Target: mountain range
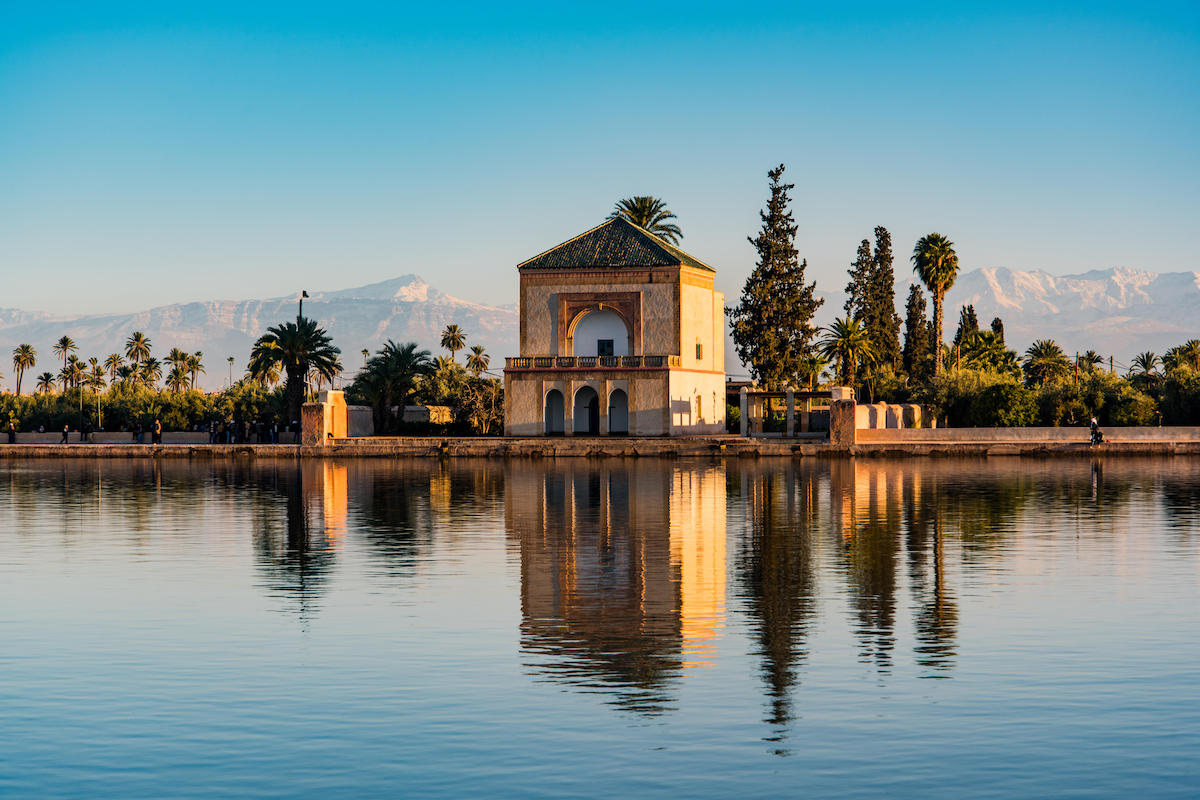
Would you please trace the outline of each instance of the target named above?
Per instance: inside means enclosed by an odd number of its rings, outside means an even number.
[[[31,343],[38,352],[38,363],[32,373],[57,372],[61,366],[50,348],[64,334],[75,340],[81,358],[124,352],[124,342],[132,331],[143,331],[152,342],[153,354],[160,358],[173,346],[189,352],[202,351],[206,372],[198,383],[207,390],[227,386],[230,373],[227,358],[234,357],[232,374],[235,381],[244,371],[252,343],[270,326],[293,318],[297,312],[296,296],[258,300],[212,301],[167,305],[135,313],[70,317],[0,308],[0,353],[8,353],[19,343]],[[413,341],[436,355],[440,350],[440,334],[447,324],[456,323],[467,333],[467,345],[483,344],[491,357],[491,371],[498,373],[503,367],[503,357],[518,352],[518,316],[515,307],[481,305],[456,298],[437,290],[415,274],[351,289],[313,293],[304,302],[304,315],[318,320],[341,350],[347,376],[362,364],[361,349],[376,350],[385,340]],[[4,364],[5,386],[15,384],[10,364]],[[34,382],[27,376],[22,390],[30,389]]]
[[[964,271],[946,297],[945,335],[952,338],[962,304],[973,304],[982,327],[998,315],[1003,321],[1009,346],[1021,352],[1036,338],[1053,338],[1069,353],[1092,349],[1124,365],[1139,351],[1152,350],[1159,353],[1190,338],[1200,338],[1200,272],[1158,273],[1121,267],[1059,277],[1040,270],[1016,270],[1000,267]],[[125,340],[134,329],[147,333],[159,358],[172,347],[203,351],[207,374],[200,379],[204,389],[216,389],[229,382],[228,356],[234,356],[234,379],[244,370],[251,344],[268,327],[296,314],[296,297],[284,297],[262,300],[212,301],[163,306],[136,313],[69,317],[12,309],[0,309],[0,353],[8,353],[19,343],[32,343],[39,353],[34,373],[57,371],[51,345],[64,334],[77,342],[81,358],[123,351]],[[519,320],[515,305],[481,305],[447,295],[414,274],[356,288],[314,293],[305,302],[305,313],[325,326],[341,351],[348,376],[361,364],[361,349],[376,350],[385,340],[412,341],[436,354],[440,351],[440,333],[447,324],[456,323],[467,333],[467,345],[483,344],[492,359],[491,372],[500,373],[505,356],[518,353]],[[824,291],[825,303],[818,313],[818,323],[826,324],[842,313],[842,295]],[[897,309],[903,318],[908,277],[897,285]],[[727,347],[727,371],[734,374],[745,371],[735,365],[731,346]],[[5,364],[5,387],[14,385],[11,365]],[[28,377],[23,388],[30,389],[34,380]]]

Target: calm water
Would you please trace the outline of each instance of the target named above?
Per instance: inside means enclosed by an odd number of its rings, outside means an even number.
[[[1197,797],[1200,786],[1200,460],[1004,461],[715,462],[348,462],[228,466],[110,462],[0,462],[0,797],[650,796]]]

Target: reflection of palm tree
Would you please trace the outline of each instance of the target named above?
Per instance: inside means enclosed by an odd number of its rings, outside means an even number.
[[[269,593],[280,595],[295,602],[297,614],[304,623],[315,610],[314,606],[334,565],[334,555],[324,538],[322,526],[313,524],[305,504],[305,481],[301,470],[284,468],[272,476],[271,488],[286,495],[286,530],[280,531],[272,521],[263,521],[254,536],[256,566],[264,576],[264,585]]]

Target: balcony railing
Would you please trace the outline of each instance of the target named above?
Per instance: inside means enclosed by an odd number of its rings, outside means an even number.
[[[646,355],[644,356],[538,356],[506,357],[505,362],[506,369],[627,369],[681,367],[681,357],[677,355]]]

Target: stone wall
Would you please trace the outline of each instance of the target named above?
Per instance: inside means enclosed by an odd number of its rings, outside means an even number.
[[[997,443],[1046,442],[1089,442],[1090,430],[1085,426],[1073,427],[972,428],[858,429],[856,438],[857,444],[883,444],[894,443],[917,444],[935,444],[985,442]],[[1200,427],[1178,426],[1156,427],[1101,427],[1106,442],[1189,442],[1200,441]]]

